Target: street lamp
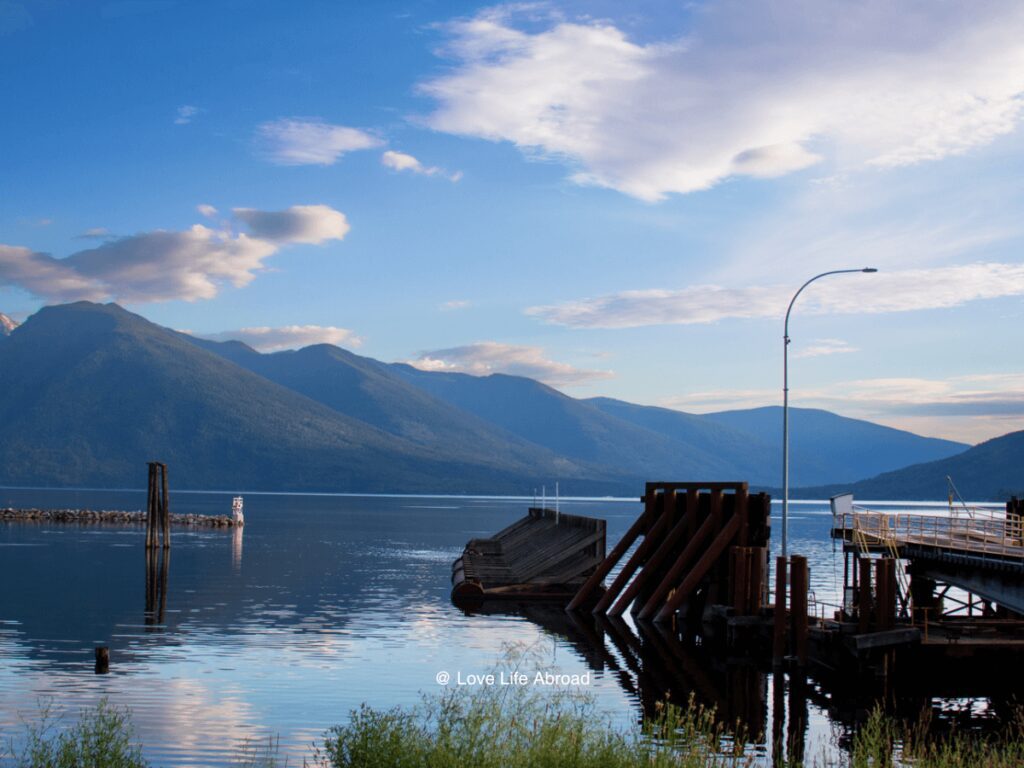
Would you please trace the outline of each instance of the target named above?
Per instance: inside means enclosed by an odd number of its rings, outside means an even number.
[[[781,553],[784,559],[788,554],[788,517],[789,495],[789,463],[788,374],[788,348],[790,341],[788,329],[790,314],[796,300],[805,288],[813,282],[825,276],[848,273],[874,273],[879,271],[875,268],[863,268],[859,269],[848,269],[828,271],[817,275],[805,282],[794,295],[786,312],[784,332],[784,382],[783,437],[783,497],[782,520],[782,542]]]

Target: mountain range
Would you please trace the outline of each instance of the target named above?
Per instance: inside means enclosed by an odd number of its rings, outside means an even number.
[[[0,484],[108,487],[139,486],[147,459],[167,461],[177,488],[373,492],[528,493],[559,481],[564,494],[639,494],[645,480],[749,480],[755,487],[779,484],[781,409],[775,407],[697,415],[605,398],[576,399],[529,378],[497,374],[480,377],[381,362],[328,344],[265,355],[239,342],[212,342],[160,327],[113,304],[77,303],[43,308],[0,340]],[[790,409],[792,485],[821,486],[855,481],[904,467],[953,460],[967,445],[929,438],[818,410]]]

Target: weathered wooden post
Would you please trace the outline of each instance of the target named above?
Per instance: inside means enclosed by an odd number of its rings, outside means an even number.
[[[162,463],[159,464],[162,481],[161,514],[162,522],[162,545],[164,549],[170,548],[170,520],[167,465]]]
[[[858,601],[858,633],[863,634],[869,630],[871,619],[872,595],[871,560],[867,558],[858,558],[859,568]]]
[[[156,519],[157,515],[156,502],[156,469],[154,462],[148,462],[147,517],[145,547],[150,549],[156,546]]]
[[[95,646],[95,674],[105,674],[109,672],[109,646]]]
[[[809,575],[806,557],[794,555],[790,557],[791,583],[791,604],[793,639],[794,650],[798,665],[802,667],[806,666],[808,655],[808,589]]]
[[[876,567],[876,621],[879,630],[887,630],[893,627],[896,608],[895,573],[895,560],[891,558],[882,558],[875,561]]]

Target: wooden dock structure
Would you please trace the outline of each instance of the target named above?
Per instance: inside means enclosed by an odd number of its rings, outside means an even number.
[[[586,605],[599,585],[635,544],[633,553],[593,608],[594,613],[620,617],[630,605],[636,618],[666,622],[692,601],[701,605],[730,604],[739,615],[755,615],[765,602],[766,594],[768,540],[770,535],[770,497],[762,493],[751,496],[747,482],[648,482],[645,489],[643,513],[570,601],[567,610],[577,610]]]
[[[468,542],[462,554],[452,565],[452,600],[457,603],[476,602],[484,599],[543,600],[568,600],[605,557],[606,524],[604,520],[569,514],[546,508],[530,508],[526,516],[489,538],[473,539]]]
[[[471,540],[452,567],[452,600],[464,607],[496,598],[511,606],[528,600],[563,604],[574,624],[588,625],[591,620],[616,623],[627,610],[648,642],[658,643],[661,630],[683,628],[706,647],[804,673],[811,668],[852,678],[908,681],[939,665],[952,665],[965,677],[1024,666],[1024,504],[1013,498],[1005,509],[954,515],[884,513],[854,509],[851,501],[835,510],[834,538],[844,540],[844,587],[841,605],[825,605],[814,596],[808,559],[798,554],[776,558],[774,574],[769,574],[770,496],[750,493],[746,482],[647,482],[640,516],[606,555],[604,521],[542,509],[530,509],[527,516],[489,538]]]

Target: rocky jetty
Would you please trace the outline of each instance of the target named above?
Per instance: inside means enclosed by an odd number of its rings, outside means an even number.
[[[20,509],[6,508],[0,510],[0,521],[56,522],[61,523],[100,524],[104,523],[115,524],[133,524],[144,525],[146,521],[146,512],[140,511],[65,509],[48,510],[40,509]],[[232,527],[237,525],[230,515],[213,516],[196,514],[172,514],[170,517],[172,525],[188,527]]]

